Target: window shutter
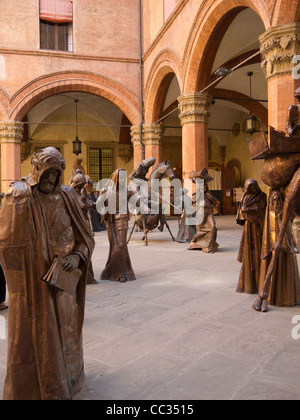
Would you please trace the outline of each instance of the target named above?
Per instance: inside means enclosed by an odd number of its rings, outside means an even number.
[[[46,21],[56,23],[68,23],[72,22],[73,18],[73,4],[72,0],[40,0],[40,19]]]

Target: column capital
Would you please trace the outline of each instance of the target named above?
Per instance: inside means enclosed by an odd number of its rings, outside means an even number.
[[[144,145],[160,145],[161,143],[162,131],[162,126],[159,124],[143,124],[142,129],[142,140]],[[131,129],[131,136],[132,140],[131,140],[134,146],[140,146],[140,126],[132,126]]]
[[[201,123],[208,124],[208,121],[211,114],[210,112],[210,108],[213,97],[209,94],[205,93],[199,93],[195,92],[182,95],[178,99],[178,105],[181,113],[180,113],[179,117],[181,120],[181,125],[192,124],[197,124]]]
[[[144,124],[143,129],[143,141],[145,145],[161,145],[162,131],[162,126],[159,124]]]
[[[261,45],[262,67],[265,72],[267,80],[268,79],[282,75],[290,74],[291,75],[296,63],[293,62],[293,58],[297,55],[300,55],[300,23],[289,24],[272,28],[260,36],[259,39]]]
[[[134,126],[131,126],[130,130],[131,134],[131,141],[133,145],[133,147],[136,147],[141,146],[140,137],[140,126],[138,125]]]
[[[0,122],[0,140],[1,144],[9,144],[7,143],[21,144],[21,142],[23,138],[23,134],[24,128],[23,123],[19,122],[11,121],[4,121]]]

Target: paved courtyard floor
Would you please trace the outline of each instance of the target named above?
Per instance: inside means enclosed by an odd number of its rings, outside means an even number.
[[[104,281],[87,287],[86,312],[84,328],[85,382],[81,391],[75,396],[76,400],[229,400],[254,399],[273,400],[300,399],[300,340],[293,339],[292,330],[296,325],[292,323],[293,316],[300,315],[300,307],[286,308],[271,307],[268,314],[254,312],[251,306],[255,299],[253,295],[235,293],[241,265],[236,261],[242,232],[232,216],[217,216],[219,252],[211,255],[196,251],[187,251],[187,244],[173,243],[167,231],[162,233],[157,230],[149,234],[149,246],[145,247],[142,242],[142,233],[134,233],[129,249],[137,281],[124,283]],[[94,272],[98,280],[108,257],[107,232],[96,233],[96,246],[93,258]],[[6,339],[0,339],[0,396],[2,393],[6,366]],[[176,219],[169,222],[175,236],[178,228]],[[1,316],[7,318],[7,311],[2,311]]]

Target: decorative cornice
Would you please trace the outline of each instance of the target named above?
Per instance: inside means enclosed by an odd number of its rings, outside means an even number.
[[[295,23],[273,28],[272,28],[260,36],[262,63],[262,67],[265,72],[267,79],[283,75],[291,74],[295,65],[293,62],[293,58],[300,53],[300,23]]]
[[[21,144],[21,142],[23,138],[23,133],[24,129],[23,127],[23,123],[19,122],[1,122],[0,125],[0,142],[3,144]]]
[[[38,56],[54,58],[54,57],[74,60],[82,60],[99,61],[120,62],[136,64],[139,64],[139,58],[133,58],[106,56],[100,56],[74,53],[72,52],[57,51],[29,50],[24,50],[8,49],[0,48],[0,54],[21,55]]]
[[[181,120],[181,125],[183,126],[187,124],[197,124],[202,123],[207,124],[210,116],[211,115],[210,110],[211,102],[213,98],[210,94],[194,93],[183,95],[178,98],[178,105],[181,112],[179,116]]]

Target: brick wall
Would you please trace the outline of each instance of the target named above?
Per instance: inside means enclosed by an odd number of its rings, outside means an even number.
[[[4,90],[9,97],[13,96],[18,90],[38,77],[61,71],[73,71],[77,70],[96,73],[116,81],[124,86],[135,94],[139,96],[139,12],[137,0],[126,0],[126,2],[117,0],[94,0],[84,1],[74,0],[73,19],[73,52],[59,52],[39,50],[39,0],[32,0],[25,2],[21,0],[1,0],[0,13],[0,63],[4,63],[5,73],[0,70],[0,89]]]

